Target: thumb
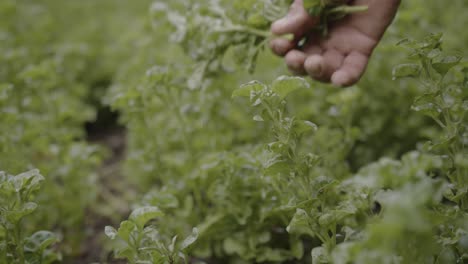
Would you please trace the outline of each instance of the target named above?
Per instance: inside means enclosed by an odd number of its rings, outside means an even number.
[[[295,0],[290,9],[287,15],[283,18],[273,23],[271,29],[272,33],[276,35],[293,34],[297,37],[296,38],[300,37],[312,27],[315,25],[317,19],[311,18],[303,6],[303,0]]]

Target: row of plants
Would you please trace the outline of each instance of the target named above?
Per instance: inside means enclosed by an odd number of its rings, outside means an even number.
[[[94,187],[95,170],[101,159],[100,149],[83,141],[84,135],[83,123],[94,118],[96,112],[86,101],[88,94],[87,84],[80,80],[93,58],[88,46],[84,44],[62,42],[56,27],[57,22],[45,3],[35,3],[31,1],[3,1],[0,5],[2,40],[0,44],[1,55],[0,88],[1,133],[0,142],[0,169],[11,174],[18,174],[35,168],[39,169],[47,179],[38,193],[38,172],[27,173],[28,177],[18,176],[14,177],[3,175],[2,184],[2,209],[1,213],[2,231],[2,255],[7,257],[6,263],[42,263],[38,260],[27,258],[27,254],[22,252],[28,250],[28,236],[41,229],[55,230],[56,237],[69,236],[63,250],[68,251],[77,246],[82,233],[74,228],[80,226],[83,220],[85,209],[94,199],[96,192]],[[36,206],[31,205],[33,199],[41,205],[26,223],[22,221],[23,216],[29,215]],[[44,238],[47,243],[52,240]]]
[[[122,24],[118,16],[135,9],[128,17],[147,4],[142,3],[131,9],[114,1],[82,1],[78,2],[49,0],[37,1],[25,1],[5,0],[0,3],[0,133],[0,169],[1,173],[0,204],[0,263],[54,263],[61,258],[81,254],[85,249],[82,244],[86,234],[85,219],[92,210],[100,191],[97,184],[98,169],[108,151],[102,147],[88,143],[84,124],[95,120],[98,106],[95,102],[99,99],[117,66],[118,56],[125,55],[116,52],[119,48],[111,45],[113,40],[107,38],[118,33]]]
[[[405,60],[406,51],[395,45],[403,27],[424,16],[421,2],[405,3],[396,28],[392,28],[370,67],[368,76],[358,86],[339,90],[293,77],[281,77],[265,85],[283,72],[276,59],[262,53],[271,36],[268,29],[270,23],[285,13],[288,1],[175,1],[170,3],[156,2],[151,9],[156,39],[160,39],[168,25],[174,26],[165,35],[182,47],[163,56],[152,56],[153,63],[142,77],[122,80],[110,90],[108,102],[122,113],[122,121],[130,131],[126,171],[147,193],[141,201],[135,201],[135,212],[117,228],[107,227],[106,234],[116,242],[115,253],[133,263],[254,263],[258,262],[327,263],[464,263],[467,258],[467,211],[466,130],[467,68],[461,57],[444,54],[442,47],[442,35],[434,34],[419,41],[405,40],[399,44],[408,48],[412,62],[395,66]],[[322,8],[321,2],[305,1],[309,8],[328,14],[329,7]],[[145,60],[148,50],[143,48],[143,52],[135,56],[137,63]],[[249,82],[248,71],[254,71],[257,81]],[[458,0],[453,7],[466,8],[466,4]],[[431,2],[424,7],[439,6]],[[429,18],[422,20],[432,24]]]

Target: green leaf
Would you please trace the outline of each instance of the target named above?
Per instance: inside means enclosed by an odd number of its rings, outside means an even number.
[[[458,246],[465,252],[468,252],[468,232],[461,236],[461,237],[458,242]]]
[[[412,106],[412,110],[416,111],[429,116],[435,119],[437,119],[440,114],[442,113],[442,109],[439,105],[434,102],[436,102],[436,98],[434,94],[426,94],[417,98]]]
[[[329,258],[328,253],[326,249],[322,247],[315,247],[311,252],[312,260],[312,264],[324,264],[329,263]]]
[[[121,258],[125,258],[129,260],[131,260],[135,258],[134,256],[134,252],[131,248],[127,247],[124,248],[118,249],[117,249],[115,253],[116,257]],[[142,263],[145,264],[149,264],[147,263]]]
[[[258,81],[252,81],[248,83],[243,85],[239,88],[234,91],[232,95],[233,98],[238,97],[251,97],[253,93],[256,93],[261,91],[267,88],[268,87],[264,84]]]
[[[117,234],[118,234],[116,229],[114,227],[110,226],[106,226],[105,228],[105,232],[106,236],[110,238],[112,240],[114,240],[116,238]]]
[[[119,237],[123,239],[124,241],[129,242],[130,240],[131,233],[137,229],[137,227],[135,223],[131,221],[123,221],[121,223],[117,233]]]
[[[448,247],[446,247],[440,252],[437,258],[437,264],[452,263],[457,263],[457,255],[452,248]]]
[[[273,92],[274,92],[282,99],[283,99],[291,93],[299,89],[310,88],[309,84],[305,79],[298,77],[281,76],[274,81],[271,88]]]
[[[246,245],[240,241],[232,237],[228,237],[224,240],[223,245],[223,247],[227,254],[236,254],[241,256],[246,254],[247,250],[247,245]]]
[[[345,203],[342,210],[332,210],[329,212],[323,214],[319,217],[318,221],[321,227],[329,227],[334,225],[340,221],[341,221],[347,217],[354,214],[357,210],[353,204],[351,203]]]
[[[37,204],[32,202],[28,202],[23,205],[20,209],[8,211],[6,212],[6,216],[9,222],[13,224],[18,224],[21,219],[30,214],[34,212],[37,208]]]
[[[133,211],[129,217],[129,221],[130,220],[136,223],[136,224],[139,228],[143,228],[149,221],[162,216],[164,215],[162,211],[157,207],[153,206],[147,206],[139,208],[138,208]]]
[[[59,241],[58,237],[53,233],[49,231],[38,231],[28,238],[25,247],[26,250],[32,252],[42,252],[46,250],[46,249]]]
[[[264,119],[259,115],[255,115],[253,118],[254,121],[259,122],[264,122]]]
[[[171,241],[171,243],[168,247],[168,248],[171,253],[175,253],[174,252],[176,246],[177,240],[177,236],[174,236]]]
[[[395,67],[394,68],[392,73],[393,75],[393,79],[395,80],[399,78],[412,77],[418,77],[420,73],[421,69],[421,66],[417,64],[402,64]]]
[[[320,216],[318,220],[319,225],[323,227],[328,227],[335,224],[336,222],[336,218],[335,214],[329,213],[325,213]]]
[[[442,61],[435,63],[432,64],[432,66],[437,72],[443,76],[447,74],[452,68],[458,65],[461,60],[461,57],[451,56],[447,56],[449,57],[445,57]]]
[[[198,229],[193,227],[192,234],[185,239],[182,243],[180,247],[180,250],[184,250],[186,249],[194,243],[195,243],[198,238],[199,234]]]
[[[255,257],[256,263],[265,263],[263,262],[272,263],[270,262],[277,263],[283,263],[287,260],[291,258],[291,253],[285,250],[268,248],[266,247],[262,247],[261,249],[256,252],[255,253]]]
[[[180,204],[179,201],[175,195],[167,191],[163,190],[152,190],[145,195],[143,201],[144,199],[144,204],[156,205],[160,208],[166,209],[167,208],[178,208]]]
[[[305,210],[298,208],[295,214],[286,229],[289,234],[294,234],[299,235],[306,234],[312,237],[316,236],[315,235],[315,233],[311,228],[310,221],[312,220],[306,212]]]
[[[168,82],[168,81],[170,77],[169,68],[167,67],[155,66],[147,70],[146,75],[149,81],[156,83],[161,83]]]
[[[25,190],[32,191],[37,189],[40,187],[40,183],[44,180],[44,177],[38,172],[40,171],[36,169],[18,175],[13,177],[14,185],[15,187],[17,192],[19,192]]]
[[[303,120],[295,120],[294,122],[293,129],[297,135],[301,135],[305,133],[313,131],[317,131],[318,127],[317,125],[309,121]]]
[[[437,49],[439,48],[435,49],[429,52],[429,54],[427,54],[427,57],[430,59],[435,59],[441,55],[442,53],[441,49]]]
[[[291,251],[292,255],[297,259],[301,259],[304,255],[304,247],[303,242],[298,236],[297,238],[293,237],[290,239]]]
[[[188,78],[187,83],[188,88],[192,90],[198,89],[202,88],[204,80],[204,77],[207,66],[207,62],[203,62],[196,65],[195,64],[195,68],[193,71],[192,75]]]

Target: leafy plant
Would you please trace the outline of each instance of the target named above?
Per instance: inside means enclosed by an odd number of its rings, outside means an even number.
[[[0,236],[1,240],[0,247],[0,256],[2,263],[16,263],[21,264],[25,263],[32,264],[45,264],[54,262],[61,259],[60,255],[51,247],[56,243],[60,241],[54,233],[47,231],[40,231],[36,232],[30,236],[26,236],[24,220],[35,211],[38,206],[34,201],[35,197],[41,186],[44,177],[40,175],[38,170],[34,170],[14,176],[0,171]]]
[[[174,236],[171,241],[163,241],[155,224],[147,225],[150,221],[164,215],[157,207],[146,206],[134,210],[129,216],[129,220],[122,222],[117,230],[112,227],[107,226],[105,230],[106,235],[112,240],[117,239],[121,242],[116,252],[116,257],[125,258],[131,263],[189,263],[184,253],[197,239],[198,235],[198,230],[194,228],[192,234],[179,243],[177,236]]]
[[[419,79],[422,87],[423,95],[417,97],[413,104],[412,109],[431,118],[440,127],[440,132],[431,136],[429,141],[422,147],[425,151],[440,155],[445,161],[446,178],[453,184],[451,190],[447,192],[447,199],[458,204],[462,210],[466,210],[468,201],[468,187],[466,162],[468,155],[466,144],[468,130],[468,95],[467,91],[468,67],[461,65],[462,58],[458,56],[445,55],[442,50],[442,34],[433,34],[420,41],[404,39],[399,44],[408,48],[411,52],[410,57],[415,63],[399,65],[394,70],[394,78],[413,77]]]
[[[445,154],[419,148],[394,158],[383,157],[360,167],[354,173],[350,165],[356,146],[364,144],[370,149],[374,148],[366,139],[368,131],[356,120],[370,96],[359,87],[336,91],[325,91],[318,87],[300,90],[311,85],[299,77],[280,77],[270,85],[257,81],[250,82],[231,93],[233,97],[247,97],[254,111],[253,120],[247,122],[238,116],[247,114],[245,102],[235,99],[234,104],[224,101],[229,90],[221,81],[230,80],[218,69],[194,79],[189,67],[152,67],[141,82],[117,96],[114,105],[125,111],[125,121],[131,124],[138,144],[133,165],[134,170],[147,169],[143,173],[156,184],[137,206],[158,206],[165,214],[158,217],[158,241],[169,241],[174,234],[186,233],[192,226],[197,226],[199,235],[190,252],[193,259],[229,263],[267,262],[328,263],[404,263],[464,261],[465,255],[463,243],[466,232],[466,211],[460,207],[445,203],[446,195],[454,186]],[[296,91],[318,105],[311,109],[291,92]],[[395,68],[395,76],[404,76],[406,65]],[[434,129],[423,117],[414,118],[423,126]],[[225,127],[238,129],[238,136],[229,132],[221,133]],[[285,103],[287,95],[295,99],[296,105]],[[250,131],[250,137],[241,136],[246,128]],[[418,89],[413,89],[412,96],[422,92]],[[153,244],[153,248],[162,248],[158,242]],[[143,256],[143,261],[150,261],[148,256]],[[200,63],[195,56],[194,66]],[[166,254],[165,260],[170,262],[170,257]],[[317,125],[309,121],[316,119]]]

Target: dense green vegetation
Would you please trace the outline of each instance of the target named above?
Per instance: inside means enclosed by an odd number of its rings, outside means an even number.
[[[135,263],[468,263],[468,32],[464,29],[468,21],[468,3],[464,0],[441,1],[415,0],[404,2],[396,19],[373,57],[366,74],[358,85],[342,89],[288,75],[282,61],[270,54],[267,47],[270,23],[286,13],[289,0],[222,0],[130,1],[117,0],[83,1],[37,0],[3,0],[0,4],[0,173],[0,263],[112,263],[114,257]],[[125,158],[111,171],[107,160],[113,156],[110,147],[88,140],[94,136],[84,128],[87,122],[109,122],[97,118],[104,107],[119,113],[119,122],[126,130]],[[350,12],[365,12],[365,7],[351,9],[341,6],[343,1],[312,1],[304,1],[310,13],[325,16],[324,22],[340,18]],[[317,28],[326,34],[326,23]]]

